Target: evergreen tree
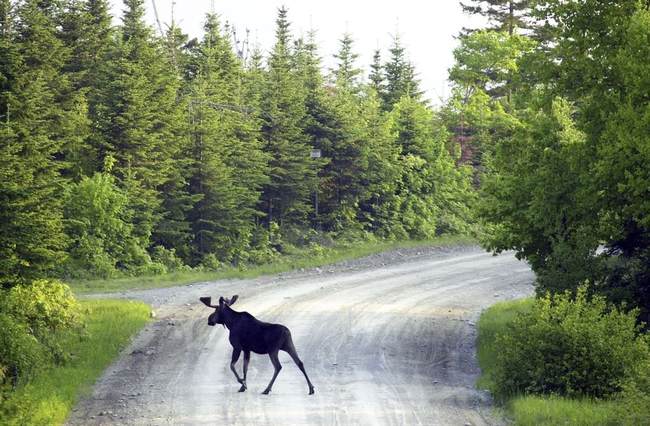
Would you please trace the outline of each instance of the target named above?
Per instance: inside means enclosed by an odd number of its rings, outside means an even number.
[[[362,73],[362,70],[356,67],[355,62],[358,59],[359,55],[353,52],[353,40],[350,33],[345,33],[339,43],[340,45],[338,53],[333,56],[337,61],[337,65],[333,72],[333,80],[338,89],[346,89],[355,92],[359,90],[359,77]]]
[[[250,57],[248,59],[243,77],[242,92],[247,105],[249,105],[253,110],[260,111],[262,106],[262,99],[265,91],[267,74],[263,64],[263,58],[261,50],[259,46],[255,46],[252,50]]]
[[[61,97],[67,90],[67,80],[60,74],[68,51],[58,37],[57,26],[57,10],[52,3],[28,0],[18,6],[14,16],[11,1],[0,2],[0,65],[2,69],[0,103],[0,135],[2,141],[0,147],[0,227],[0,286],[9,286],[43,276],[52,270],[65,256],[64,250],[66,241],[62,224],[61,193],[64,182],[61,177],[62,163],[57,160],[69,140],[66,114]]]
[[[193,146],[194,173],[191,180],[192,194],[201,198],[191,212],[193,239],[193,262],[205,260],[207,256],[216,256],[219,261],[236,262],[246,260],[255,226],[259,213],[256,208],[259,201],[262,184],[266,183],[266,157],[262,154],[258,131],[259,123],[254,113],[243,102],[245,98],[241,87],[243,71],[239,59],[235,56],[227,36],[221,32],[216,15],[209,14],[206,21],[204,38],[198,48],[197,57],[198,72],[190,93]]]
[[[376,49],[373,55],[373,61],[371,65],[371,71],[369,75],[369,81],[370,87],[372,87],[380,97],[384,96],[385,85],[385,81],[384,70],[381,61],[381,54],[379,49]]]
[[[488,18],[490,25],[492,25],[487,28],[506,32],[511,36],[516,33],[516,29],[527,29],[531,26],[530,17],[533,6],[533,0],[468,0],[468,3],[461,2],[461,6],[464,12],[471,14],[476,14]],[[466,29],[465,32],[471,32]]]
[[[398,213],[399,222],[394,221],[392,233],[402,237],[419,238],[430,238],[443,232],[454,233],[467,231],[466,224],[470,219],[468,202],[471,198],[471,189],[468,170],[456,170],[452,159],[446,149],[446,142],[449,136],[440,122],[434,122],[431,111],[419,102],[406,96],[397,103],[390,115],[391,131],[400,152],[399,160],[401,175],[397,188],[394,208]]]
[[[72,177],[78,180],[85,175],[90,176],[101,167],[97,157],[95,128],[93,124],[98,100],[98,90],[102,83],[100,70],[112,45],[112,30],[109,6],[105,0],[91,0],[85,1],[69,0],[61,17],[61,38],[70,51],[64,67],[64,71],[71,84],[71,93],[66,97],[76,103],[79,124],[75,128],[76,143],[66,154],[66,158],[70,164]]]
[[[391,230],[393,221],[399,220],[398,213],[393,208],[396,204],[395,199],[400,175],[399,150],[391,134],[390,124],[386,118],[386,114],[382,109],[382,103],[376,91],[372,89],[367,89],[367,93],[360,100],[360,107],[358,123],[362,123],[363,129],[361,146],[364,148],[367,165],[365,172],[360,177],[360,185],[364,190],[360,197],[358,217],[364,228],[380,236],[390,238],[395,237]]]
[[[355,61],[358,56],[352,49],[352,37],[346,33],[340,43],[339,51],[334,56],[337,60],[337,66],[332,71],[332,80],[335,84],[324,101],[328,111],[327,120],[322,120],[325,137],[320,140],[323,154],[328,161],[320,172],[323,212],[326,216],[325,229],[340,231],[349,231],[359,227],[359,204],[365,193],[366,189],[362,180],[368,166],[368,155],[369,141],[365,138],[366,130],[362,106],[362,87],[357,77],[362,73],[356,66]]]
[[[181,155],[186,138],[182,138],[183,127],[187,121],[184,115],[185,108],[178,102],[179,79],[169,61],[163,44],[154,39],[150,29],[144,22],[144,0],[125,0],[125,9],[119,42],[109,56],[103,82],[101,97],[97,107],[97,125],[102,134],[99,156],[102,163],[108,154],[117,159],[113,173],[127,193],[135,234],[139,238],[141,250],[149,246],[153,233],[157,242],[168,247],[183,245],[189,239],[189,224],[179,215],[165,214],[162,205],[171,201],[166,195],[170,195],[176,202],[182,198],[188,189],[183,174],[187,167]],[[191,205],[176,208],[176,212],[190,209]]]
[[[267,222],[275,221],[282,225],[300,224],[304,222],[311,210],[310,195],[315,187],[316,165],[310,160],[310,147],[308,143],[308,137],[303,131],[303,122],[306,113],[304,91],[300,84],[301,80],[293,67],[290,31],[286,8],[281,8],[278,13],[275,44],[269,58],[267,83],[262,104],[264,123],[262,127],[265,150],[270,155],[269,166],[270,183],[265,186],[263,196],[264,210],[267,215]]]
[[[391,56],[390,61],[384,65],[386,84],[385,89],[382,95],[384,110],[388,111],[404,96],[408,96],[415,100],[419,100],[422,94],[419,88],[419,82],[416,78],[414,66],[407,60],[405,49],[402,45],[398,35],[393,39],[393,44],[390,50]]]

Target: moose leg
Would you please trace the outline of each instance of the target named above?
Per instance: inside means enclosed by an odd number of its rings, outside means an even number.
[[[275,380],[276,380],[277,376],[282,368],[278,358],[278,350],[273,351],[269,353],[270,358],[275,370],[272,378],[269,384],[265,390],[264,389],[263,394],[269,394],[271,390]]]
[[[244,383],[242,379],[239,376],[236,370],[235,365],[239,358],[241,353],[241,349],[235,348],[233,348],[233,351],[230,366],[231,370],[235,376],[238,382],[243,385]]]
[[[306,379],[309,389],[309,395],[314,394],[314,387],[311,382],[304,368],[303,362],[300,359],[293,344],[290,343],[285,350],[291,357],[301,371],[304,375]]]
[[[247,388],[246,381],[248,366],[250,359],[250,351],[244,351],[243,372],[243,382],[241,387],[238,392],[244,392]]]

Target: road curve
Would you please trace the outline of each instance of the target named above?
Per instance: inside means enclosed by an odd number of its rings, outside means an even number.
[[[489,395],[474,388],[479,371],[475,357],[475,323],[482,309],[498,301],[517,298],[531,294],[534,277],[528,266],[508,254],[493,256],[474,247],[443,253],[430,253],[387,265],[342,271],[335,268],[249,280],[233,280],[162,290],[164,297],[157,299],[157,321],[147,327],[96,384],[92,394],[77,405],[68,421],[69,425],[127,424],[132,425],[185,425],[206,424],[249,425],[470,425],[500,424],[492,414]],[[283,323],[291,329],[296,348],[317,391],[310,397],[304,378],[286,353],[279,355],[283,368],[270,395],[260,395],[273,374],[269,357],[253,354],[249,368],[248,391],[242,394],[229,368],[231,349],[224,328],[206,326],[210,310],[198,302],[199,295],[228,296],[234,294],[241,296],[233,308],[250,312],[263,321]],[[157,291],[127,294],[151,302]]]

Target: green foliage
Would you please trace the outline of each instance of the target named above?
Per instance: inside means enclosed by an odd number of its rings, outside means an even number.
[[[621,393],[618,397],[619,404],[614,412],[621,424],[632,425],[648,424],[650,421],[650,357],[637,365],[633,375],[623,383],[623,389]]]
[[[491,29],[495,29],[500,31],[504,31],[511,35],[517,30],[525,29],[530,27],[530,20],[531,14],[536,2],[529,0],[465,0],[468,2],[460,2],[464,12],[471,14],[476,14],[488,18]]]
[[[190,183],[190,192],[198,200],[188,215],[192,223],[192,242],[194,247],[189,262],[195,264],[206,256],[213,255],[225,262],[241,263],[250,244],[256,219],[261,215],[257,209],[263,184],[267,182],[267,156],[263,154],[260,140],[259,121],[246,110],[245,101],[241,94],[241,79],[243,71],[240,63],[233,53],[227,36],[221,33],[216,15],[208,15],[204,39],[197,49],[195,59],[197,74],[190,88],[191,128],[193,143],[192,157],[194,168]]]
[[[92,385],[105,369],[128,343],[132,336],[150,320],[150,308],[141,302],[125,301],[100,300],[79,302],[79,320],[85,324],[84,332],[81,338],[77,330],[58,330],[54,333],[55,339],[75,356],[63,365],[44,364],[35,374],[30,382],[19,386],[4,399],[0,398],[0,422],[4,425],[42,425],[63,424],[80,396],[89,392]],[[0,331],[0,337],[3,332],[4,326]]]
[[[395,106],[389,117],[390,129],[399,153],[398,162],[401,174],[392,203],[393,217],[389,233],[401,238],[427,239],[444,232],[455,233],[466,231],[465,225],[470,222],[469,207],[472,197],[469,173],[465,170],[456,168],[451,157],[445,148],[448,135],[439,123],[434,123],[431,112],[420,103],[410,97],[404,97]]]
[[[2,374],[0,378],[0,402],[3,397],[2,392],[8,391],[10,387],[25,383],[46,364],[53,363],[61,363],[69,357],[68,349],[56,337],[56,332],[76,329],[80,324],[78,306],[68,286],[56,281],[37,280],[29,285],[18,285],[0,293],[0,321],[3,325],[0,329],[0,370]]]
[[[582,208],[588,196],[581,192],[583,159],[586,159],[585,135],[577,129],[571,117],[572,106],[562,98],[553,103],[550,114],[539,112],[526,119],[529,125],[518,130],[513,138],[503,141],[498,147],[494,162],[498,173],[486,177],[480,213],[486,224],[485,246],[490,250],[498,251],[516,248],[519,256],[527,259],[539,276],[540,291],[575,288],[576,283],[589,277],[597,270],[599,258],[594,255],[598,245],[597,235],[583,232],[585,223],[591,215]]]
[[[396,37],[386,64],[376,55],[372,85],[362,83],[351,34],[343,35],[331,76],[324,77],[315,36],[293,39],[286,8],[279,9],[275,45],[266,59],[257,48],[245,64],[231,46],[229,30],[222,30],[215,15],[207,16],[203,40],[190,40],[174,22],[160,38],[145,22],[145,1],[125,0],[121,24],[113,27],[107,0],[50,2],[0,0],[0,135],[4,143],[0,147],[0,284],[5,287],[51,275],[82,278],[168,273],[198,266],[213,268],[269,262],[283,252],[309,247],[320,230],[329,233],[327,238],[377,235],[388,238],[429,238],[444,232],[466,232],[471,219],[467,209],[473,199],[466,169],[456,167],[445,149],[448,137],[422,101],[413,65]],[[322,150],[321,160],[309,158],[313,148]],[[316,195],[321,206],[314,208]]]
[[[316,163],[309,157],[311,148],[308,144],[309,138],[304,132],[304,122],[307,117],[305,91],[299,84],[304,80],[293,65],[297,63],[291,44],[290,24],[287,18],[287,9],[281,8],[278,13],[276,32],[276,42],[268,60],[268,72],[261,105],[264,121],[262,128],[263,139],[266,143],[264,150],[270,158],[268,171],[270,182],[265,185],[262,197],[267,224],[273,221],[290,224],[303,224],[311,211],[310,197],[316,184]]]
[[[18,3],[13,11],[6,2],[1,9],[3,30],[0,34],[0,62],[2,69],[0,104],[0,194],[0,285],[6,287],[46,275],[54,266],[65,258],[65,237],[63,230],[60,198],[57,193],[65,182],[61,174],[66,165],[55,157],[74,140],[75,109],[67,102],[70,88],[67,80],[61,73],[63,61],[69,52],[57,37],[56,9],[48,3],[30,0]]]
[[[413,65],[406,56],[406,51],[398,35],[393,40],[393,44],[390,49],[391,56],[389,61],[384,64],[383,67],[385,82],[383,89],[379,94],[383,102],[383,110],[390,111],[404,96],[409,97],[415,100],[420,100],[422,93],[419,87],[419,81],[416,77],[415,69]],[[380,88],[381,84],[376,84],[376,89]]]
[[[648,391],[646,379],[649,371],[646,360],[632,366],[633,370],[622,385],[623,393],[612,395],[610,399],[578,398],[570,398],[553,395],[515,395],[504,403],[506,417],[518,425],[545,425],[549,426],[566,423],[580,425],[637,425],[647,423],[646,419],[649,414],[647,400]],[[504,350],[499,340],[499,336],[506,334],[521,315],[530,315],[535,303],[534,299],[524,299],[498,303],[483,312],[477,324],[478,337],[477,348],[478,359],[482,374],[477,383],[478,388],[495,389],[495,373],[499,355]]]
[[[484,30],[475,32],[461,38],[461,45],[453,51],[456,64],[449,70],[449,79],[457,85],[465,89],[470,96],[475,90],[483,90],[494,98],[509,97],[519,84],[521,63],[520,59],[532,51],[536,44],[528,37],[516,35],[511,35],[501,32]]]
[[[84,177],[79,183],[69,185],[64,208],[66,232],[70,239],[71,245],[69,249],[70,257],[65,272],[71,276],[88,275],[108,278],[117,274],[118,268],[125,269],[138,266],[147,256],[131,233],[133,226],[128,220],[127,204],[128,200],[126,194],[117,187],[113,177],[105,173],[97,173],[91,178]]]
[[[494,372],[494,392],[500,398],[521,394],[554,394],[571,397],[608,397],[620,391],[621,383],[632,376],[638,364],[650,359],[650,347],[646,338],[639,336],[636,324],[637,310],[626,313],[612,306],[608,306],[603,298],[598,296],[588,299],[585,288],[580,288],[573,300],[569,293],[541,297],[536,300],[530,312],[519,315],[503,333],[497,337],[496,346],[500,348]]]
[[[650,13],[643,4],[635,1],[609,2],[590,1],[564,2],[552,0],[539,3],[536,12],[540,18],[553,23],[553,39],[544,41],[535,51],[524,55],[518,65],[528,81],[520,87],[511,104],[512,113],[521,124],[512,134],[499,135],[494,155],[490,157],[490,175],[485,180],[481,215],[486,221],[487,235],[484,245],[495,252],[511,249],[530,262],[537,274],[540,291],[574,289],[586,279],[593,283],[599,292],[617,303],[626,302],[641,309],[641,320],[650,319],[650,247],[648,211],[650,180],[647,167],[649,156],[647,98],[649,83],[647,46],[650,33]],[[599,246],[604,246],[605,250],[596,255]]]

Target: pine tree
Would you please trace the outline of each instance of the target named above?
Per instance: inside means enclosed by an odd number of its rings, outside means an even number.
[[[64,182],[61,177],[62,163],[57,160],[70,138],[65,125],[67,111],[63,109],[61,95],[67,91],[67,81],[60,72],[68,52],[57,36],[57,10],[52,3],[29,0],[21,3],[14,12],[11,1],[1,1],[0,7],[0,65],[2,69],[0,103],[0,161],[0,280],[0,285],[5,287],[43,276],[53,270],[65,256],[64,252],[66,241],[62,224],[61,193]]]
[[[110,52],[104,72],[100,98],[97,104],[97,125],[102,137],[98,149],[101,163],[109,154],[117,160],[113,172],[127,194],[133,222],[135,226],[134,234],[139,238],[141,251],[149,246],[153,233],[157,243],[173,248],[189,239],[189,225],[178,215],[164,214],[162,204],[182,199],[187,190],[183,175],[187,165],[183,160],[183,144],[188,141],[181,136],[186,122],[185,109],[178,101],[179,80],[163,43],[153,38],[152,31],[144,22],[144,0],[124,0],[126,8],[117,46]],[[186,205],[179,210],[188,210],[191,206]]]
[[[360,177],[360,185],[364,190],[360,195],[358,218],[364,228],[383,237],[394,237],[392,223],[399,221],[398,212],[393,207],[397,205],[396,198],[397,186],[400,176],[399,150],[390,132],[390,126],[378,95],[374,90],[369,89],[361,101],[359,116],[361,120],[363,132],[361,138],[367,163],[366,171]]]
[[[468,3],[460,2],[464,12],[471,14],[476,14],[488,18],[491,25],[488,29],[493,29],[501,31],[505,31],[511,36],[516,33],[517,29],[521,30],[530,28],[531,23],[529,18],[532,10],[533,4],[533,0],[468,0]],[[472,31],[465,29],[466,33]]]
[[[393,44],[390,50],[391,56],[390,61],[384,65],[386,85],[382,95],[384,110],[389,111],[402,97],[407,95],[413,99],[419,100],[422,94],[419,88],[419,82],[416,78],[414,66],[407,59],[405,50],[398,35],[393,39]]]
[[[206,21],[204,38],[198,48],[197,57],[197,76],[191,87],[190,100],[192,127],[194,171],[191,181],[192,194],[201,198],[191,212],[193,239],[193,263],[205,260],[207,256],[216,256],[219,261],[238,262],[246,259],[250,246],[256,219],[260,214],[257,210],[262,185],[266,182],[266,158],[262,153],[259,138],[259,123],[254,112],[244,102],[242,87],[243,70],[240,61],[235,55],[227,36],[222,33],[216,15],[209,14]]]
[[[267,83],[262,105],[264,123],[262,128],[266,152],[270,155],[269,166],[270,183],[265,186],[263,196],[264,210],[267,214],[267,222],[277,222],[281,225],[301,224],[306,220],[311,210],[310,195],[314,189],[316,173],[316,165],[311,161],[307,135],[303,131],[303,122],[306,113],[305,106],[304,91],[300,84],[301,80],[293,67],[290,31],[286,8],[281,8],[278,13],[275,44],[269,58]]]
[[[337,66],[331,71],[334,87],[329,90],[326,98],[329,120],[324,122],[328,131],[322,139],[323,154],[328,160],[321,172],[321,191],[323,195],[323,210],[327,216],[326,229],[338,231],[349,230],[359,227],[359,203],[366,189],[363,185],[362,180],[368,166],[367,156],[370,143],[365,138],[365,120],[362,114],[362,87],[357,77],[362,73],[356,66],[355,61],[358,56],[352,49],[353,40],[349,34],[345,34],[341,41],[339,50],[334,56],[337,60]]]
[[[371,71],[369,77],[370,83],[369,81],[370,87],[372,87],[380,97],[384,97],[385,83],[385,78],[383,66],[381,62],[381,54],[379,49],[376,49],[373,55],[373,61],[371,65]]]
[[[68,0],[61,16],[61,38],[70,52],[63,69],[71,84],[70,92],[66,97],[72,105],[70,109],[76,110],[77,114],[74,133],[76,137],[75,144],[65,153],[70,169],[69,174],[78,181],[83,176],[90,176],[101,167],[97,157],[95,128],[93,124],[99,88],[100,69],[112,44],[112,36],[113,32],[108,3],[104,0]]]
[[[346,88],[348,90],[358,92],[359,88],[359,77],[363,71],[355,66],[355,61],[358,59],[359,55],[353,52],[353,44],[354,42],[350,33],[345,33],[339,43],[340,45],[338,53],[333,56],[337,61],[337,66],[333,71],[333,79],[338,89]]]
[[[471,218],[469,202],[472,198],[469,169],[457,169],[446,148],[449,135],[441,122],[433,119],[431,110],[415,100],[405,96],[398,102],[389,116],[392,134],[400,152],[399,161],[401,174],[397,188],[393,209],[399,212],[399,221],[393,221],[393,233],[412,238],[430,238],[437,234],[444,233],[464,232]]]

